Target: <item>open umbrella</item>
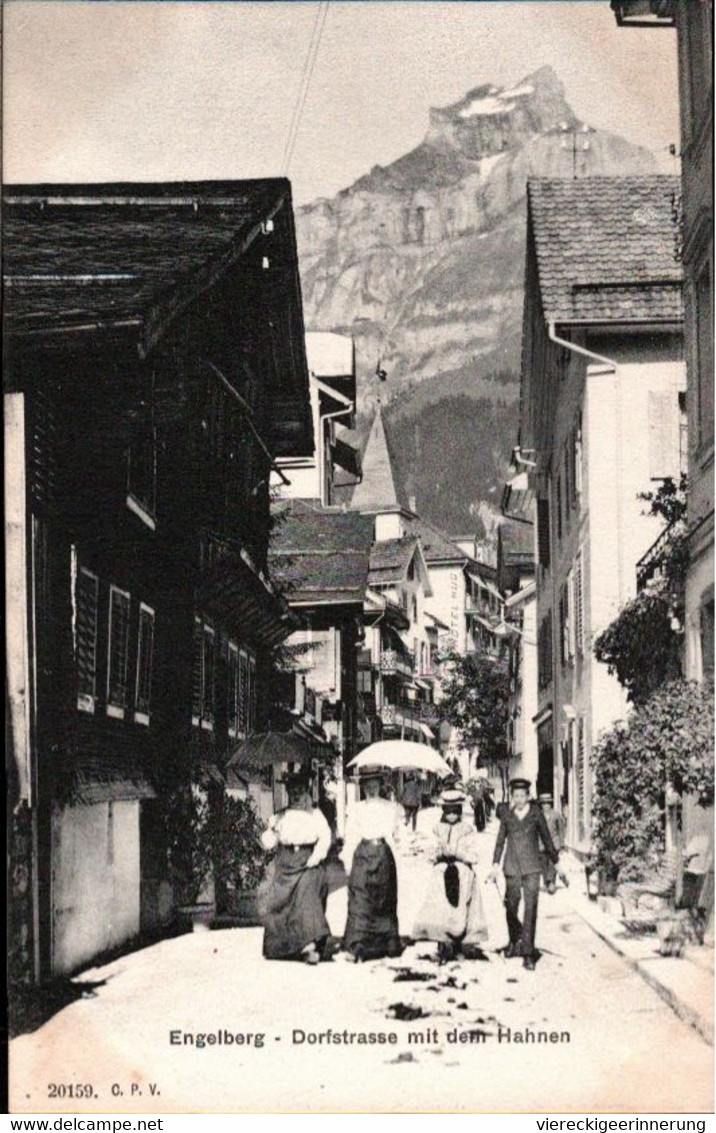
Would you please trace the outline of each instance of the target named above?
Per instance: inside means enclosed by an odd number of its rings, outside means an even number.
[[[411,769],[434,773],[442,778],[453,774],[445,760],[432,748],[426,745],[402,740],[388,740],[372,744],[365,749],[347,765],[347,770],[357,770],[367,767],[382,767],[390,769]]]
[[[243,768],[250,769],[259,769],[284,762],[291,763],[309,763],[314,754],[309,741],[293,732],[268,731],[251,735],[234,750],[227,766],[235,770]]]

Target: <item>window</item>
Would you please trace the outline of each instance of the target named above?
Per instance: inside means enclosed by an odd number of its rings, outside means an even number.
[[[551,610],[541,622],[538,634],[538,682],[541,689],[549,685],[552,679],[552,615]]]
[[[573,480],[575,495],[575,501],[578,502],[581,497],[583,490],[583,450],[582,427],[582,416],[580,412],[578,416],[574,434],[574,476]]]
[[[714,421],[713,356],[713,343],[711,281],[710,267],[707,262],[696,282],[695,325],[696,370],[698,398],[698,443],[704,445],[713,442]]]
[[[688,473],[688,440],[689,436],[688,425],[687,402],[687,395],[685,391],[681,391],[678,395],[679,415],[679,470],[682,475]]]
[[[571,597],[572,582],[571,575],[563,585],[560,592],[559,610],[560,624],[560,661],[563,668],[571,660],[573,652],[572,647],[572,613],[571,608],[572,604]]]
[[[109,608],[107,691],[107,715],[123,720],[127,704],[130,614],[130,594],[110,584]]]
[[[710,103],[712,86],[711,42],[712,30],[711,4],[704,0],[691,0],[684,5],[683,44],[688,79],[689,135],[685,140],[687,146],[696,141]]]
[[[677,476],[679,465],[679,431],[678,398],[673,392],[648,391],[649,467],[650,479],[662,479]]]
[[[215,631],[211,626],[203,622],[201,618],[195,616],[194,631],[193,691],[192,700],[192,722],[204,728],[213,729],[215,713]]]
[[[135,721],[144,724],[148,724],[151,710],[151,692],[153,661],[154,611],[144,603],[140,603],[139,612],[137,656],[136,690],[135,701]]]
[[[541,566],[548,570],[550,564],[550,542],[549,519],[549,503],[548,499],[543,497],[537,500],[537,511],[538,559]]]
[[[700,613],[701,659],[702,680],[714,681],[714,600],[712,599],[702,605]]]
[[[156,432],[151,405],[143,404],[140,409],[131,440],[127,450],[127,506],[136,514],[154,531],[155,526],[156,506]]]
[[[568,522],[572,500],[571,477],[571,446],[569,438],[564,447],[564,500],[565,522]]]
[[[79,567],[75,580],[75,660],[77,676],[77,709],[91,713],[95,711],[96,695],[98,615],[98,577],[83,567]]]

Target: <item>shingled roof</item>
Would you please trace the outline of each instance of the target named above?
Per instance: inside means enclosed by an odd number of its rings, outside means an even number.
[[[547,322],[679,322],[683,317],[681,286],[682,272],[678,257],[680,230],[678,200],[680,181],[672,176],[652,175],[625,177],[591,177],[574,180],[535,179],[528,182],[528,219],[535,251],[542,304]]]
[[[269,556],[271,576],[284,592],[289,604],[314,602],[318,604],[341,602],[362,604],[367,586],[373,536],[373,522],[371,517],[322,506],[319,501],[294,500],[281,502],[275,509],[277,521],[272,538]]]
[[[428,565],[447,562],[463,564],[469,560],[469,556],[455,543],[450,540],[444,533],[425,520],[418,516],[414,516],[405,521],[412,534],[419,537],[424,556]]]
[[[418,539],[414,536],[410,536],[399,539],[392,539],[376,542],[373,546],[370,557],[370,568],[369,579],[370,585],[389,584],[403,579],[418,544]]]

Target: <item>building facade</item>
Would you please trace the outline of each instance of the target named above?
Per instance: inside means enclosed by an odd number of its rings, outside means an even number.
[[[39,982],[67,972],[163,923],[172,914],[164,820],[166,799],[192,767],[204,767],[208,777],[220,779],[233,741],[253,728],[262,711],[263,669],[269,649],[291,631],[289,612],[267,577],[270,469],[278,452],[310,449],[312,437],[290,189],[286,181],[156,185],[16,187],[5,190],[5,263],[8,682],[12,745],[13,844],[30,847],[24,863],[29,924],[17,926],[20,952],[16,974]]]
[[[592,655],[592,642],[636,591],[636,564],[660,532],[659,520],[647,514],[639,495],[678,475],[683,464],[685,367],[683,358],[681,276],[675,208],[679,181],[668,177],[533,181],[528,184],[528,229],[522,370],[521,458],[527,464],[536,501],[537,532],[536,603],[538,675],[537,746],[540,784],[552,782],[555,801],[566,817],[568,845],[582,853],[590,849],[591,751],[601,731],[625,714],[627,705],[622,687]]]

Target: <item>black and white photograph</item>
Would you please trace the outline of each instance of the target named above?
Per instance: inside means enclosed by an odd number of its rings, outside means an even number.
[[[15,1115],[414,1114],[711,1115],[714,1107],[714,579],[713,0],[694,0],[4,0],[2,219],[6,626],[8,1112]],[[695,1116],[670,1128],[704,1130]]]

